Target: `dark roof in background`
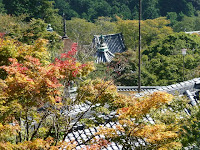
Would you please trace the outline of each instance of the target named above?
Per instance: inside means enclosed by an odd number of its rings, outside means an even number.
[[[105,43],[107,44],[109,51],[105,52],[106,53],[97,51],[96,52],[95,56],[97,57],[96,61],[97,63],[102,62],[107,62],[111,61],[114,56],[115,53],[121,53],[125,51],[126,49],[123,39],[123,37],[121,33],[116,34],[102,35],[94,35],[93,43],[93,47],[97,50],[100,45],[101,41],[100,37],[103,36],[104,40]]]
[[[141,90],[142,92],[138,94],[135,95],[138,96],[142,96],[146,94],[150,94],[156,91],[165,91],[169,93],[174,95],[179,94],[180,96],[185,95],[189,98],[190,102],[188,104],[195,105],[200,102],[199,101],[200,82],[200,78],[196,78],[194,79],[175,84],[166,86],[141,86]],[[84,148],[84,141],[86,141],[92,138],[93,137],[99,138],[104,136],[94,136],[98,129],[97,127],[93,127],[87,128],[83,124],[79,123],[77,123],[74,127],[72,131],[67,135],[66,140],[66,141],[70,141],[74,140],[76,141],[78,145],[75,149],[79,149]],[[102,115],[98,116],[101,117],[105,122],[102,126],[113,128],[119,123],[111,121],[118,116],[116,114],[115,112],[112,112],[108,115]],[[85,104],[75,106],[73,111],[72,109],[71,114],[74,114],[86,111],[89,108],[90,104],[91,103]],[[130,91],[135,91],[137,92],[138,87],[136,86],[118,86],[117,88],[119,92]],[[107,147],[103,149],[112,150],[121,150],[123,146],[117,144],[113,142],[111,142],[111,144]],[[147,143],[142,139],[137,139],[139,140],[134,141],[133,147],[133,149],[135,149],[134,147],[139,147],[140,145],[144,145]],[[144,119],[152,123],[154,122],[150,116],[146,116]],[[90,118],[90,115],[89,116],[87,112],[86,117]],[[187,114],[189,111],[185,110]]]

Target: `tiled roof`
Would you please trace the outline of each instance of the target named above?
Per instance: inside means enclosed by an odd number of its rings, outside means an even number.
[[[165,91],[172,94],[176,94],[179,93],[179,95],[185,95],[190,99],[190,103],[191,105],[195,105],[197,104],[199,100],[200,82],[200,78],[196,78],[194,79],[175,84],[167,86],[142,86],[140,91],[143,91],[135,96],[142,96],[145,94],[152,93],[156,91]],[[74,127],[72,131],[67,135],[66,140],[67,141],[73,140],[77,141],[78,146],[75,148],[78,149],[84,148],[85,141],[86,141],[94,137],[94,136],[97,138],[101,136],[95,136],[95,134],[96,133],[98,129],[97,127],[87,128],[82,124],[78,123],[74,126]],[[102,124],[104,126],[114,128],[117,124],[117,122],[112,122],[112,119],[116,117],[115,112],[113,112],[109,115],[104,115],[98,116],[103,118],[105,122],[106,123]],[[119,86],[117,87],[118,91],[137,91],[138,87],[136,86]],[[74,107],[74,112],[82,112],[88,109],[90,105],[91,104],[81,104],[83,105],[78,105]],[[122,149],[122,145],[116,145],[118,144],[112,142],[109,146],[103,149],[112,150],[118,150]],[[134,143],[133,148],[142,145],[146,144],[144,140],[142,139],[137,139]],[[144,119],[152,124],[154,124],[154,123],[153,119],[149,116],[147,115]],[[190,111],[186,110],[185,110],[187,114]],[[90,118],[93,119],[95,118]]]
[[[93,47],[97,49],[95,56],[97,57],[96,61],[97,63],[102,62],[110,62],[114,56],[115,53],[121,53],[125,51],[126,49],[125,45],[123,41],[123,37],[121,33],[119,33],[117,34],[101,35],[94,35],[93,43]],[[105,52],[98,51],[99,46],[100,48],[101,42],[101,37],[103,37],[103,39],[106,44],[108,48],[108,50],[109,51]]]

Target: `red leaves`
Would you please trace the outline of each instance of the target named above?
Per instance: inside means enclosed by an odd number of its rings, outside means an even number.
[[[32,105],[37,106],[46,102],[59,103],[62,101],[61,94],[62,92],[60,92],[62,85],[60,80],[70,81],[80,76],[85,75],[91,70],[92,66],[91,64],[82,64],[78,62],[73,57],[76,52],[77,45],[75,42],[72,46],[72,50],[66,54],[62,54],[60,59],[57,58],[54,63],[47,65],[40,63],[40,60],[31,56],[25,56],[23,63],[19,63],[16,58],[9,58],[10,64],[9,66],[4,66],[0,67],[5,70],[8,74],[7,78],[4,80],[7,85],[4,90],[10,99],[16,98],[14,99],[23,99],[28,101],[26,102]],[[59,92],[60,94],[54,94]]]
[[[76,59],[74,57],[77,51],[77,43],[73,43],[71,51],[69,51],[66,53],[61,54],[60,60],[59,58],[56,58],[54,63],[51,64],[53,70],[57,70],[58,71],[60,75],[60,79],[64,79],[70,81],[68,80],[73,80],[77,77],[87,74],[88,70],[92,70],[93,69],[92,66],[91,66],[87,64],[82,64],[76,61]]]
[[[72,57],[76,54],[77,50],[77,43],[73,43],[72,46],[71,51],[69,51],[66,53],[62,53],[61,55],[61,59],[64,58],[74,58]]]
[[[25,56],[25,59],[36,65],[41,65],[40,60],[37,58],[35,58],[31,56]]]

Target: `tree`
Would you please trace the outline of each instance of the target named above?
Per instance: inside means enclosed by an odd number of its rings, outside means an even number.
[[[47,31],[47,25],[43,20],[39,19],[32,19],[27,26],[27,28],[22,31],[22,35],[18,40],[24,43],[31,44],[38,39],[44,39],[48,40],[48,45],[47,43],[48,49],[49,53],[50,51],[51,60],[54,60],[55,58],[58,54],[60,49],[61,49],[62,45],[62,43],[60,35],[54,31],[52,32]]]
[[[154,19],[159,17],[160,16],[159,11],[158,4],[158,0],[149,1],[149,0],[147,1],[143,1],[143,4],[142,9],[143,7],[142,11],[143,9],[142,17],[144,20],[149,19]]]
[[[195,15],[193,13],[194,9],[192,5],[191,7],[191,3],[187,2],[187,0],[175,1],[171,0],[167,1],[163,0],[160,0],[159,3],[159,8],[161,11],[161,16],[166,16],[167,14],[167,12],[176,12],[178,14],[182,12],[185,14],[189,15],[193,14],[191,15]]]
[[[148,20],[142,21],[142,35],[143,39],[142,46],[144,48],[154,42],[158,40],[158,39],[166,36],[173,32],[171,28],[167,26],[170,22],[164,18],[156,18],[158,19]],[[122,33],[124,37],[126,46],[129,48],[136,50],[138,46],[138,21],[136,20],[123,20],[120,18],[119,17],[117,23],[118,27],[118,31]]]
[[[5,13],[6,11],[4,7],[4,3],[3,5],[2,0],[0,0],[0,13]]]
[[[55,0],[55,8],[59,9],[59,13],[62,17],[63,13],[65,14],[67,20],[72,19],[70,18],[74,17],[78,18],[79,16],[79,15],[75,10],[71,8],[70,2],[68,2],[64,0]],[[87,18],[82,17],[85,19]]]
[[[5,80],[0,80],[0,90],[1,92],[0,97],[1,101],[0,106],[1,113],[0,118],[0,127],[3,128],[3,133],[8,131],[7,136],[0,139],[0,147],[15,149],[27,148],[34,149],[46,149],[44,148],[58,149],[65,145],[63,142],[59,143],[64,133],[68,132],[70,124],[65,124],[70,121],[70,117],[65,114],[63,110],[68,106],[70,101],[76,104],[66,95],[66,90],[70,82],[75,80],[79,77],[85,77],[93,68],[92,63],[81,64],[73,57],[76,52],[76,44],[74,44],[71,51],[66,54],[62,54],[60,59],[57,58],[54,63],[46,64],[41,63],[40,60],[29,55],[22,57],[24,59],[21,63],[15,58],[9,58],[10,65],[6,66],[1,66],[8,74]],[[67,143],[67,149],[71,149],[75,146],[71,143]],[[31,51],[33,47],[28,45],[24,50]],[[45,50],[45,48],[41,46],[41,50]],[[23,51],[22,47],[19,48]],[[39,47],[34,48],[38,49],[39,51]],[[55,139],[49,138],[50,136]],[[17,47],[11,47],[14,49]],[[12,137],[8,136],[12,134]]]
[[[185,16],[183,16],[182,20],[176,23],[175,23],[173,27],[174,31],[179,32],[184,31],[182,32],[189,31],[199,31],[200,29],[198,23],[199,25],[200,20],[198,16],[189,17]]]
[[[182,134],[183,132],[183,137],[181,141],[183,145],[183,146],[188,147],[191,149],[199,149],[200,145],[199,144],[199,134],[198,134],[200,129],[199,126],[199,122],[198,120],[200,119],[199,116],[199,107],[195,106],[192,110],[191,108],[191,116],[188,120],[188,122],[187,122],[181,127],[183,127]]]
[[[5,21],[1,22],[0,23],[0,32],[7,33],[5,34],[10,34],[10,36],[14,36],[18,38],[21,36],[22,35],[20,35],[23,29],[27,27],[27,23],[26,23],[23,21],[25,16],[22,16],[24,15],[18,17],[4,14],[0,14],[0,19]]]
[[[168,56],[169,55],[174,55],[181,54],[181,51],[179,51],[183,48],[186,48],[190,50],[195,49],[195,51],[194,53],[199,53],[199,49],[198,48],[200,43],[199,42],[199,36],[197,35],[192,35],[184,33],[173,33],[175,34],[171,34],[162,39],[159,40],[158,43],[153,44],[144,51],[143,54],[148,55],[148,56],[150,59],[157,55],[159,53],[162,55]],[[187,51],[191,54],[194,52],[191,51]]]
[[[3,0],[3,4],[5,4],[5,9],[6,9],[8,14],[18,16],[26,14],[26,21],[30,21],[32,18],[39,19],[37,18],[43,19],[46,23],[51,24],[54,26],[54,30],[55,30],[60,33],[61,33],[62,29],[61,23],[62,19],[62,17],[58,15],[58,10],[56,9],[54,9],[54,4],[53,6],[54,1],[44,0],[27,0],[23,1],[15,0]]]
[[[13,17],[9,15],[0,15],[0,18],[5,21],[1,23],[0,32],[4,32],[7,34],[4,36],[10,36],[10,37],[19,41],[27,44],[32,45],[34,44],[36,40],[40,39],[44,39],[48,40],[48,45],[47,43],[48,51],[49,51],[51,55],[51,59],[53,60],[59,52],[62,46],[62,41],[60,35],[54,31],[52,32],[48,32],[47,29],[47,23],[40,19],[33,19],[29,22],[24,22],[23,20],[25,16]]]
[[[95,20],[95,24],[97,27],[96,35],[97,34],[101,35],[112,34],[117,32],[117,25],[116,23],[111,21],[111,18],[107,17],[97,17],[99,18]]]
[[[72,40],[81,45],[86,45],[91,43],[93,36],[94,35],[96,31],[96,27],[93,23],[89,22],[84,19],[75,18],[71,18],[73,19],[71,20],[66,21],[67,30],[67,34]]]
[[[171,20],[170,21],[170,25],[173,26],[177,21],[177,19],[178,17],[176,12],[168,12],[167,15],[167,19]]]
[[[154,44],[146,49],[143,53],[143,57],[147,57],[148,58],[144,66],[147,70],[149,72],[156,75],[156,80],[155,84],[158,85],[167,85],[175,83],[180,82],[183,80],[183,57],[181,53],[181,49],[183,48],[187,48],[187,54],[185,57],[185,80],[190,79],[191,79],[197,76],[190,72],[194,72],[199,65],[199,36],[197,35],[191,35],[183,33],[176,33],[170,35]]]
[[[137,86],[138,84],[138,66],[137,53],[129,50],[128,51],[121,53],[117,53],[114,58],[110,63],[108,66],[111,68],[112,79],[116,85],[129,86]],[[145,65],[147,61],[145,58],[145,56],[142,57],[143,62],[141,70],[141,79],[142,77],[141,84],[144,85],[155,85],[156,81],[156,76],[148,72],[147,68],[145,68]]]
[[[9,58],[14,58],[18,59],[19,62],[23,62],[26,55],[32,56],[40,60],[43,63],[47,65],[50,59],[48,58],[50,57],[47,51],[47,50],[46,46],[47,42],[46,40],[39,39],[35,41],[33,45],[26,45],[19,42],[19,41],[7,38],[6,40],[2,40],[1,42],[0,53],[1,63],[0,61],[0,66],[7,65],[9,65]],[[0,75],[1,73],[1,78],[5,78],[6,77],[6,73],[1,68]]]

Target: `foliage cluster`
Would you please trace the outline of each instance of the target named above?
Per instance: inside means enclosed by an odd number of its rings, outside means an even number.
[[[2,58],[5,54],[5,62],[3,60],[0,68],[5,70],[7,74],[4,79],[0,80],[0,123],[1,132],[0,137],[0,147],[6,149],[58,149],[62,148],[71,149],[75,146],[74,143],[66,143],[61,139],[66,130],[70,129],[70,116],[65,116],[64,109],[68,106],[69,108],[69,100],[72,101],[67,95],[65,90],[69,87],[69,83],[76,80],[77,78],[86,76],[89,72],[93,70],[93,64],[89,62],[84,64],[78,63],[74,57],[78,45],[74,44],[71,51],[63,54],[52,63],[47,63],[43,55],[49,55],[44,45],[45,40],[38,40],[34,46],[30,45],[25,45],[10,39],[6,40],[2,40],[1,47],[2,48],[1,52]]]

